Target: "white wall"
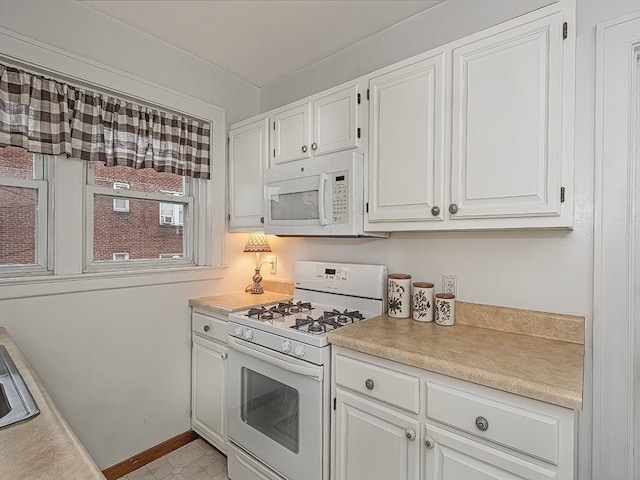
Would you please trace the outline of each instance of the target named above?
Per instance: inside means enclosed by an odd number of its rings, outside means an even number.
[[[489,27],[558,0],[448,0],[436,7],[414,16],[342,51],[261,88],[260,93],[260,103],[261,111],[266,111],[369,73],[383,67]]]
[[[218,290],[219,280],[99,291],[0,301],[0,325],[5,326],[41,379],[70,426],[101,469],[106,468],[190,429],[190,317],[189,298],[208,295]]]
[[[119,69],[227,109],[229,123],[258,114],[259,92],[256,87],[227,72],[151,36],[104,15],[75,0],[0,0],[0,26],[56,47]],[[5,49],[0,43],[0,54]]]

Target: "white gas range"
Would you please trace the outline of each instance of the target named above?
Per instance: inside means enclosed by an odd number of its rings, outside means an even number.
[[[298,261],[295,268],[294,301],[233,313],[229,318],[228,404],[230,452],[228,459],[229,479],[236,480],[264,477],[275,480],[325,480],[329,479],[330,407],[330,346],[327,339],[328,331],[382,314],[386,304],[386,266]],[[255,477],[258,471],[263,477]]]

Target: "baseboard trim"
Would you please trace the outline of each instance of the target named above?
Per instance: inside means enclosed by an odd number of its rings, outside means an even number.
[[[107,480],[115,480],[187,444],[201,437],[196,432],[189,430],[148,449],[102,471]]]

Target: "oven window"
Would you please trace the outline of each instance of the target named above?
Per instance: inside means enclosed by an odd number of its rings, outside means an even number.
[[[299,449],[299,392],[291,387],[247,368],[242,367],[241,417],[244,422],[294,453],[298,453]]]
[[[318,190],[309,190],[311,191],[297,192],[284,194],[280,194],[272,196],[270,201],[271,207],[271,220],[312,220],[319,219]]]

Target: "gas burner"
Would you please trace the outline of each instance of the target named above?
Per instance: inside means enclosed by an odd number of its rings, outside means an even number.
[[[340,327],[341,325],[333,320],[334,314],[331,312],[324,312],[323,315],[315,319],[307,315],[306,318],[296,318],[295,323],[291,328],[314,334],[321,334]]]
[[[259,320],[271,320],[283,317],[287,314],[286,310],[278,305],[279,306],[273,306],[268,309],[264,307],[260,307],[252,308],[247,312],[247,317],[251,318],[255,318]]]
[[[299,301],[296,303],[290,302],[280,302],[277,307],[277,308],[283,312],[283,315],[288,315],[301,313],[307,311],[314,310],[310,302],[305,302]]]
[[[322,325],[319,320],[314,320],[308,327],[308,331],[312,333],[322,333],[322,332],[326,331],[326,326]]]

